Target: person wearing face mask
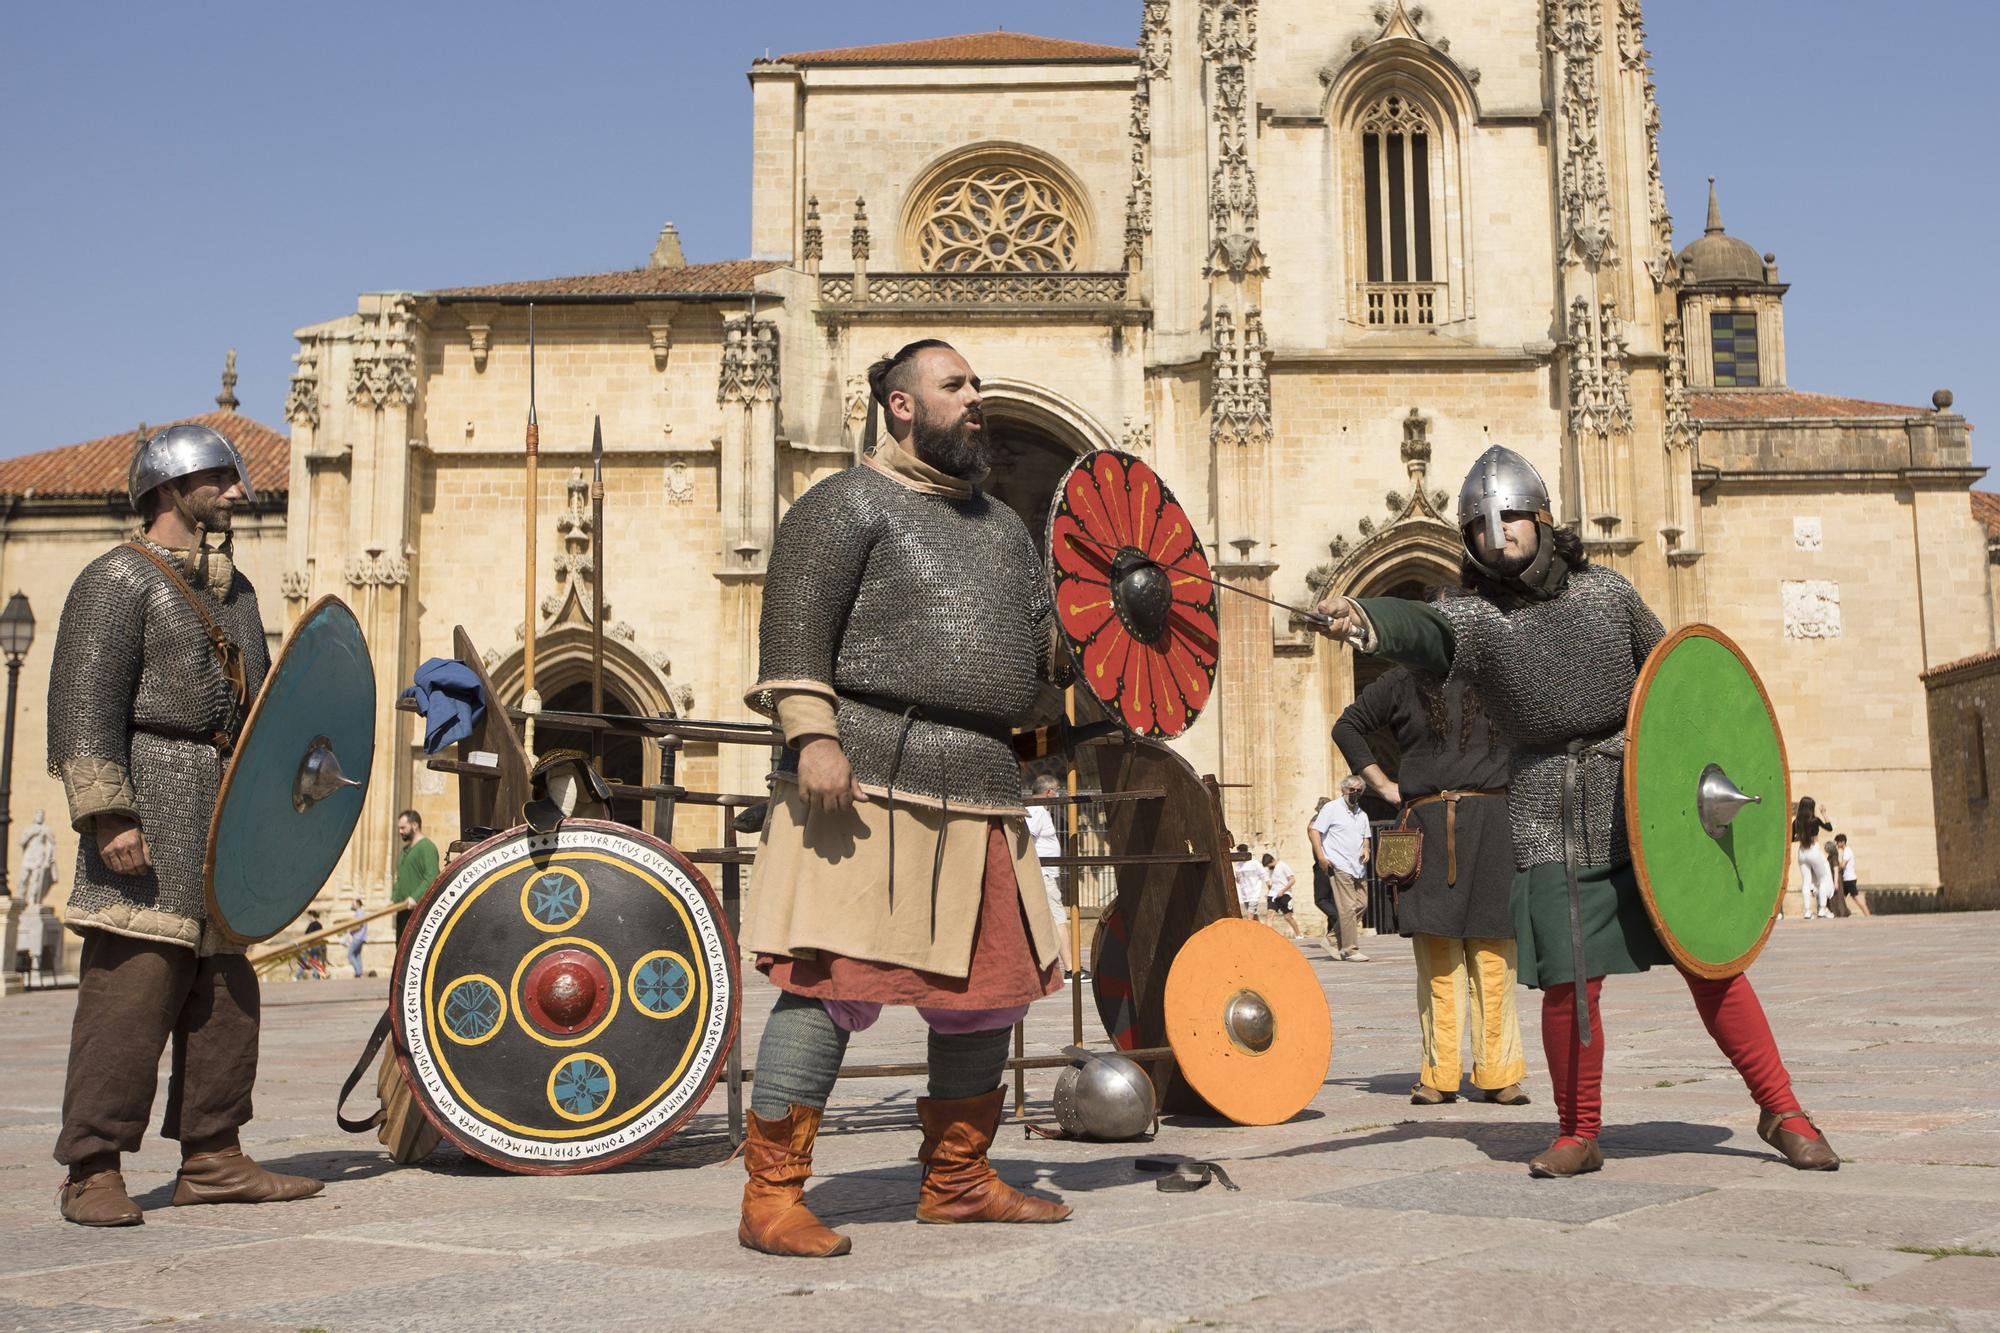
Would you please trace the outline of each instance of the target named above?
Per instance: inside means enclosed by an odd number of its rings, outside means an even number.
[[[1360,803],[1365,784],[1360,776],[1349,774],[1340,785],[1338,797],[1323,804],[1307,830],[1317,867],[1327,875],[1334,910],[1329,913],[1328,934],[1334,937],[1333,956],[1340,962],[1371,962],[1358,943],[1366,901],[1365,880],[1371,829],[1370,820]]]
[[[258,979],[239,947],[218,934],[206,910],[203,867],[220,778],[271,662],[254,588],[232,562],[232,507],[255,499],[240,454],[224,435],[186,422],[160,431],[137,447],[128,473],[128,495],[143,524],[138,534],[88,564],[64,602],[51,668],[48,713],[48,769],[63,782],[80,847],[65,924],[84,939],[56,1157],[68,1170],[57,1201],[65,1220],[94,1227],[129,1226],[144,1220],[123,1186],[120,1156],[138,1150],[151,1113],[161,1055],[171,1040],[173,1053],[162,1134],[181,1143],[182,1164],[171,1199],[174,1205],[300,1199],[320,1192],[322,1182],[269,1172],[241,1152],[239,1130],[251,1117],[259,1033]]]
[[[1597,995],[1606,974],[1638,972],[1673,962],[1651,925],[1630,860],[1623,810],[1624,721],[1639,672],[1665,630],[1627,579],[1590,563],[1576,533],[1555,525],[1546,484],[1524,456],[1496,445],[1478,458],[1460,490],[1457,515],[1466,554],[1462,580],[1474,594],[1428,605],[1394,598],[1322,600],[1319,633],[1406,666],[1473,686],[1512,746],[1508,804],[1517,870],[1511,894],[1522,983],[1543,989],[1542,1032],[1560,1122],[1555,1142],[1529,1165],[1536,1176],[1572,1176],[1601,1169],[1603,1033]],[[1757,1133],[1798,1169],[1835,1170],[1840,1160],[1798,1101],[1763,1009],[1746,974],[1718,980],[1682,973],[1709,1034],[1740,1073],[1761,1111]]]
[[[929,1094],[915,1106],[924,1134],[917,1220],[936,1223],[1053,1223],[1068,1217],[1065,1204],[1016,1191],[998,1178],[987,1157],[1001,1114],[1009,1032],[1033,1000],[1061,988],[1058,936],[1023,808],[1011,728],[1030,717],[1044,679],[1061,685],[1069,675],[1040,558],[1021,518],[980,485],[991,463],[977,375],[949,344],[924,339],[871,366],[870,450],[861,463],[809,487],[782,519],[770,557],[760,620],[760,678],[745,701],[780,724],[787,741],[747,896],[743,941],[780,993],[760,1040],[747,1132],[740,1244],[773,1255],[823,1257],[848,1253],[850,1240],[824,1226],[801,1201],[818,1127],[851,1034],[874,1023],[884,1005],[914,1006],[929,1026]],[[887,439],[875,440],[876,413],[887,418]]]

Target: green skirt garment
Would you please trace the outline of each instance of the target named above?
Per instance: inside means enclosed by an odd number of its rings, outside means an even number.
[[[1643,972],[1657,965],[1672,965],[1672,957],[1655,933],[1629,861],[1617,864],[1579,867],[1578,882],[1586,968],[1589,976]],[[1574,981],[1567,882],[1563,863],[1546,863],[1515,874],[1511,900],[1518,944],[1518,975],[1520,983],[1537,989]]]

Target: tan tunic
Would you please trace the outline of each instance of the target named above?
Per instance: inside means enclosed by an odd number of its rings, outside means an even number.
[[[1038,967],[1058,958],[1057,941],[1023,808],[995,812],[954,807],[947,813],[897,794],[892,817],[879,790],[844,814],[810,812],[793,781],[779,779],[746,895],[742,943],[753,952],[809,957],[820,950],[963,979],[970,969],[975,922],[979,921],[990,816],[1000,815],[1013,857],[1016,884]],[[832,687],[816,681],[777,693],[779,722],[794,748],[815,737],[837,737]],[[970,488],[885,440],[867,462],[917,490],[966,495]],[[942,835],[943,855],[936,878],[936,921],[932,921],[933,871]],[[890,896],[890,823],[894,818],[894,901]]]

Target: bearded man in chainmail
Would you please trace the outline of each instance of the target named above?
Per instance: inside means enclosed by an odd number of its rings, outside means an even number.
[[[182,1146],[173,1204],[275,1201],[316,1195],[321,1182],[269,1172],[241,1152],[239,1130],[251,1117],[259,1031],[259,982],[240,950],[219,938],[208,919],[203,884],[207,837],[223,768],[270,664],[257,595],[231,558],[232,507],[254,497],[240,454],[226,438],[202,425],[184,424],[159,432],[137,448],[128,477],[128,494],[144,525],[139,534],[91,562],[75,580],[62,611],[49,681],[49,770],[63,781],[80,847],[66,924],[82,936],[81,964],[56,1159],[69,1169],[57,1199],[64,1218],[88,1226],[132,1226],[144,1220],[122,1182],[121,1155],[137,1151],[150,1116],[161,1054],[171,1040],[173,1057],[162,1133]]]
[[[1517,867],[1511,893],[1522,983],[1545,990],[1541,1028],[1559,1116],[1559,1137],[1530,1164],[1534,1176],[1570,1176],[1599,1169],[1603,1038],[1597,997],[1604,977],[1673,963],[1644,908],[1626,840],[1621,777],[1625,718],[1640,669],[1665,633],[1660,622],[1625,578],[1589,563],[1575,532],[1555,527],[1546,485],[1525,457],[1496,445],[1479,458],[1461,488],[1457,515],[1465,545],[1464,581],[1476,594],[1427,605],[1398,599],[1327,599],[1317,608],[1329,618],[1320,632],[1400,663],[1473,686],[1512,744],[1509,810]],[[1746,974],[1713,981],[1682,971],[1706,1028],[1744,1079],[1761,1111],[1757,1132],[1797,1169],[1835,1170],[1840,1160],[1800,1106],[1760,1003]]]
[[[768,568],[760,627],[760,679],[746,701],[781,724],[787,742],[748,896],[744,940],[781,993],[761,1037],[748,1128],[740,1243],[772,1255],[827,1256],[848,1253],[851,1240],[825,1227],[801,1201],[817,1131],[851,1033],[872,1025],[884,1005],[913,1005],[929,1024],[929,1095],[916,1103],[923,1134],[919,1222],[1061,1222],[1069,1208],[1004,1185],[986,1158],[1001,1116],[1008,1033],[1031,1001],[1061,988],[1058,947],[1022,805],[1010,730],[1030,714],[1042,683],[1063,667],[1042,565],[1021,518],[978,485],[991,464],[977,376],[949,344],[924,339],[870,367],[870,393],[889,430],[858,465],[811,486],[780,522]]]

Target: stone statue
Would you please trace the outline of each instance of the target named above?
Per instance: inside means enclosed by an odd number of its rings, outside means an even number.
[[[18,841],[22,852],[18,884],[23,903],[29,910],[40,906],[45,895],[55,880],[55,840],[45,822],[45,811],[37,810],[31,823]]]

